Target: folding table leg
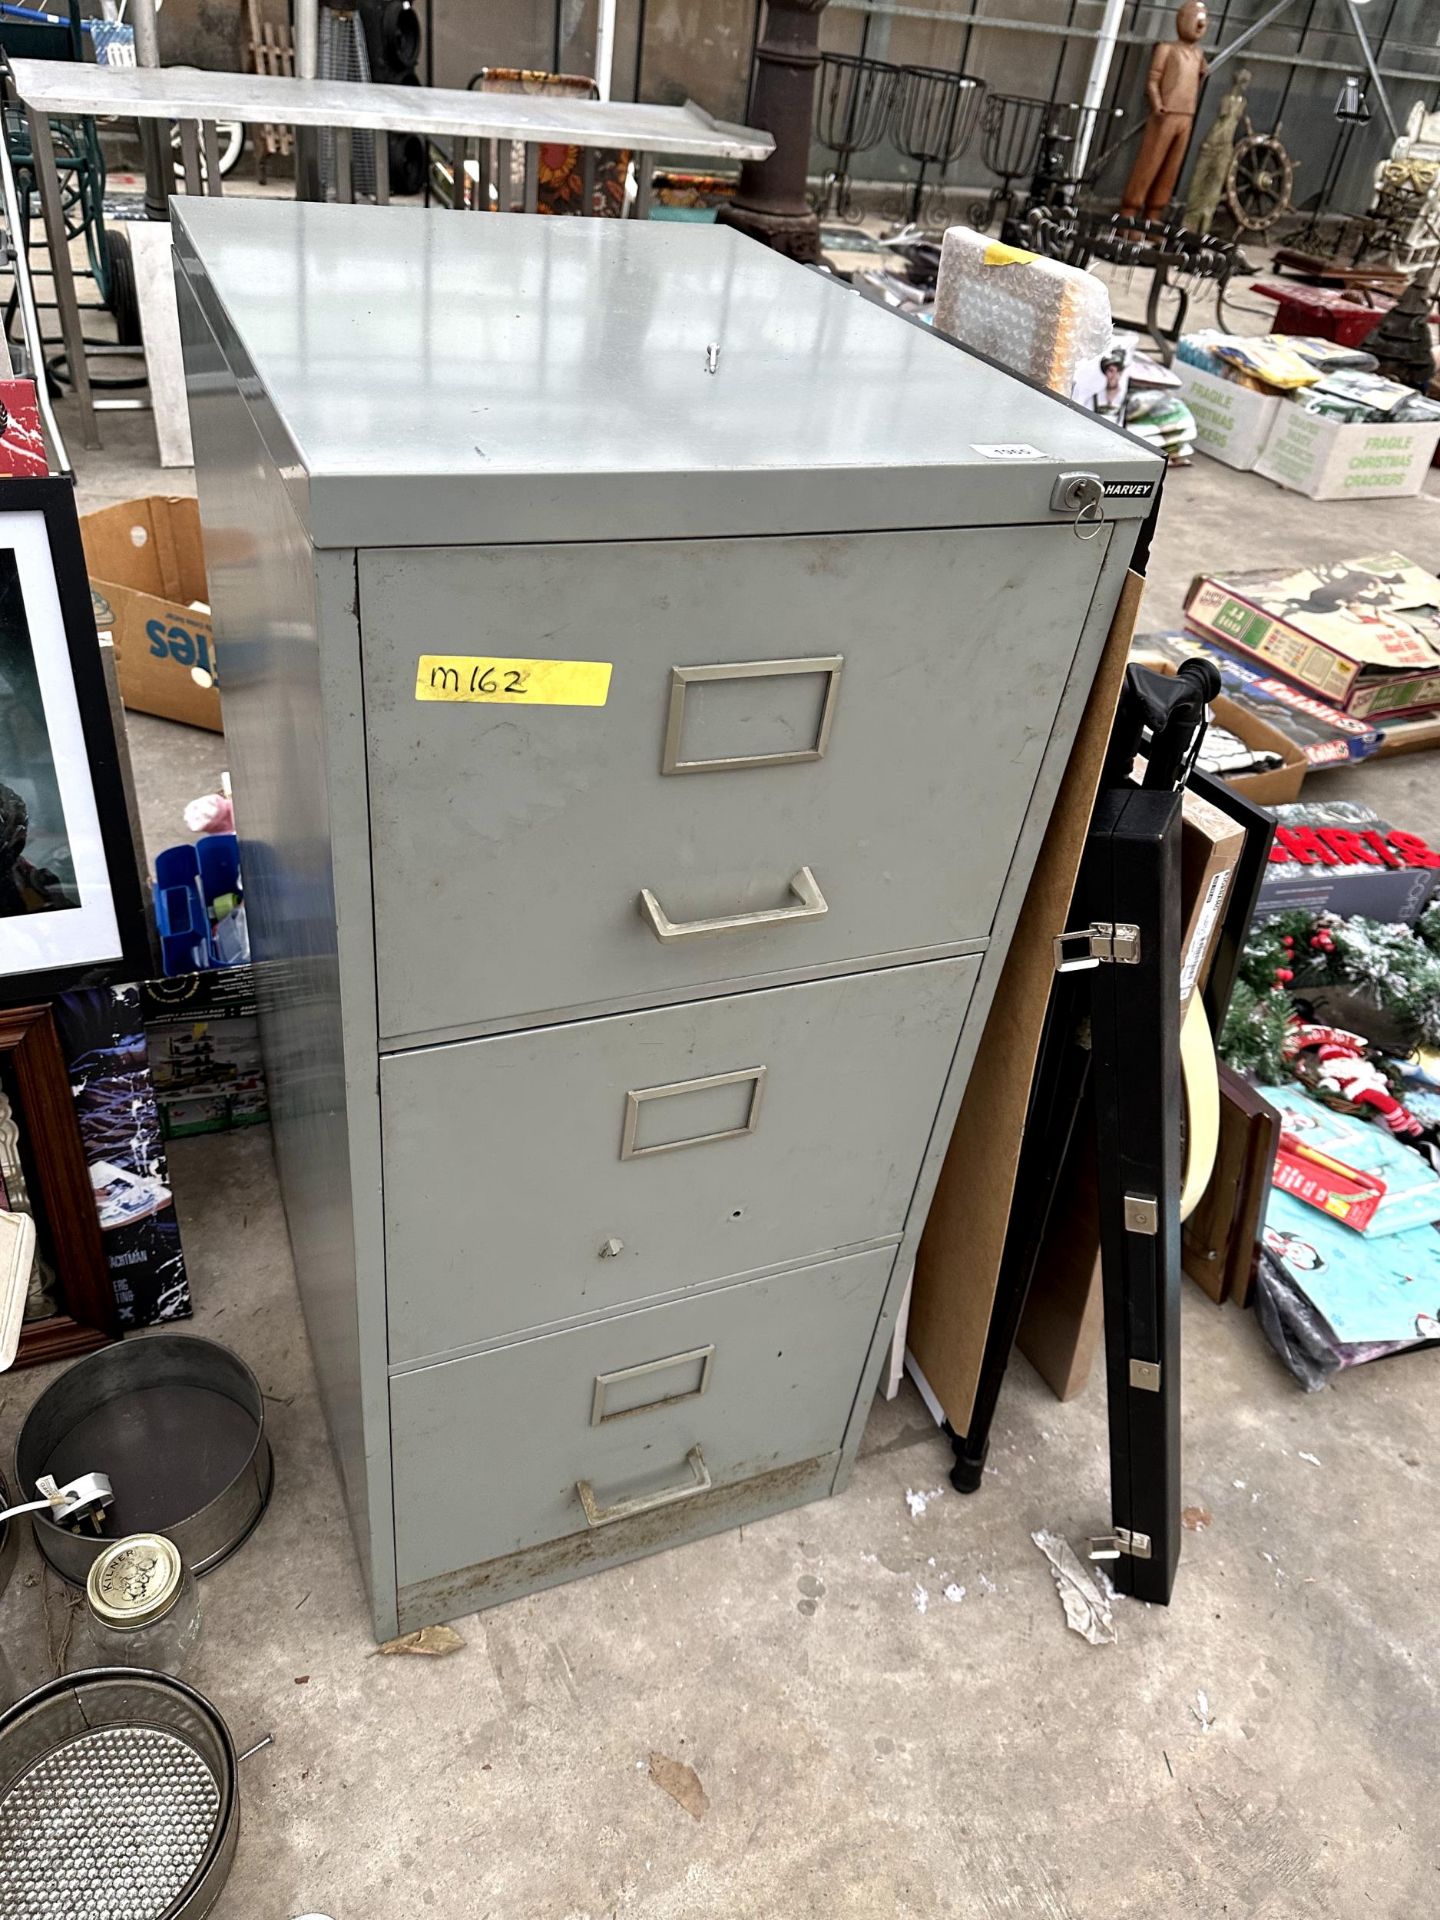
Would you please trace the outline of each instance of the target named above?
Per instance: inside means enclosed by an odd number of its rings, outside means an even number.
[[[214,120],[206,120],[201,123],[200,131],[205,165],[205,190],[210,196],[219,197],[223,194],[223,183],[221,170],[217,126]]]
[[[651,207],[654,156],[649,152],[636,155],[636,169],[637,191],[634,207],[634,217],[638,219],[649,219]]]
[[[49,117],[27,108],[27,119],[35,162],[41,211],[46,233],[61,334],[68,374],[79,407],[82,444],[93,450],[101,445],[86,357]],[[38,368],[36,377],[44,381],[44,369]]]
[[[182,120],[179,124],[185,189],[187,193],[199,196],[204,193],[204,183],[200,162],[199,124],[192,120]]]

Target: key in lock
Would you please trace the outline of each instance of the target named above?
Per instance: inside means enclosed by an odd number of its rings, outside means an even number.
[[[1095,537],[1104,521],[1104,486],[1098,474],[1083,472],[1062,473],[1055,479],[1050,504],[1052,512],[1072,514],[1073,528],[1078,538],[1087,539]]]

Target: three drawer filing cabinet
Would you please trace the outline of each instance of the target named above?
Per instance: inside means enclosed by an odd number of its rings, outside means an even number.
[[[320,1387],[382,1637],[829,1494],[847,1475],[975,1045],[1160,462],[1125,436],[741,237],[717,228],[212,199],[176,201],[177,273],[203,524],[283,1190]]]

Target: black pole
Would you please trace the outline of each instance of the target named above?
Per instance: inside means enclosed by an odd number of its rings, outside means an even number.
[[[768,0],[763,33],[758,44],[750,110],[751,122],[773,135],[776,148],[766,160],[745,162],[734,201],[719,210],[718,220],[797,260],[815,262],[820,256],[818,215],[808,202],[807,185],[816,73],[819,63],[819,18],[829,0]]]

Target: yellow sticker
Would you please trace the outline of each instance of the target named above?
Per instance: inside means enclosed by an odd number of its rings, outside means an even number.
[[[1034,252],[1028,251],[997,241],[991,241],[986,246],[983,257],[985,265],[990,266],[1013,264],[1026,264],[1035,261],[1038,257]]]
[[[415,689],[416,701],[460,703],[494,703],[514,705],[603,706],[607,701],[613,664],[606,662],[425,655],[419,658]]]

